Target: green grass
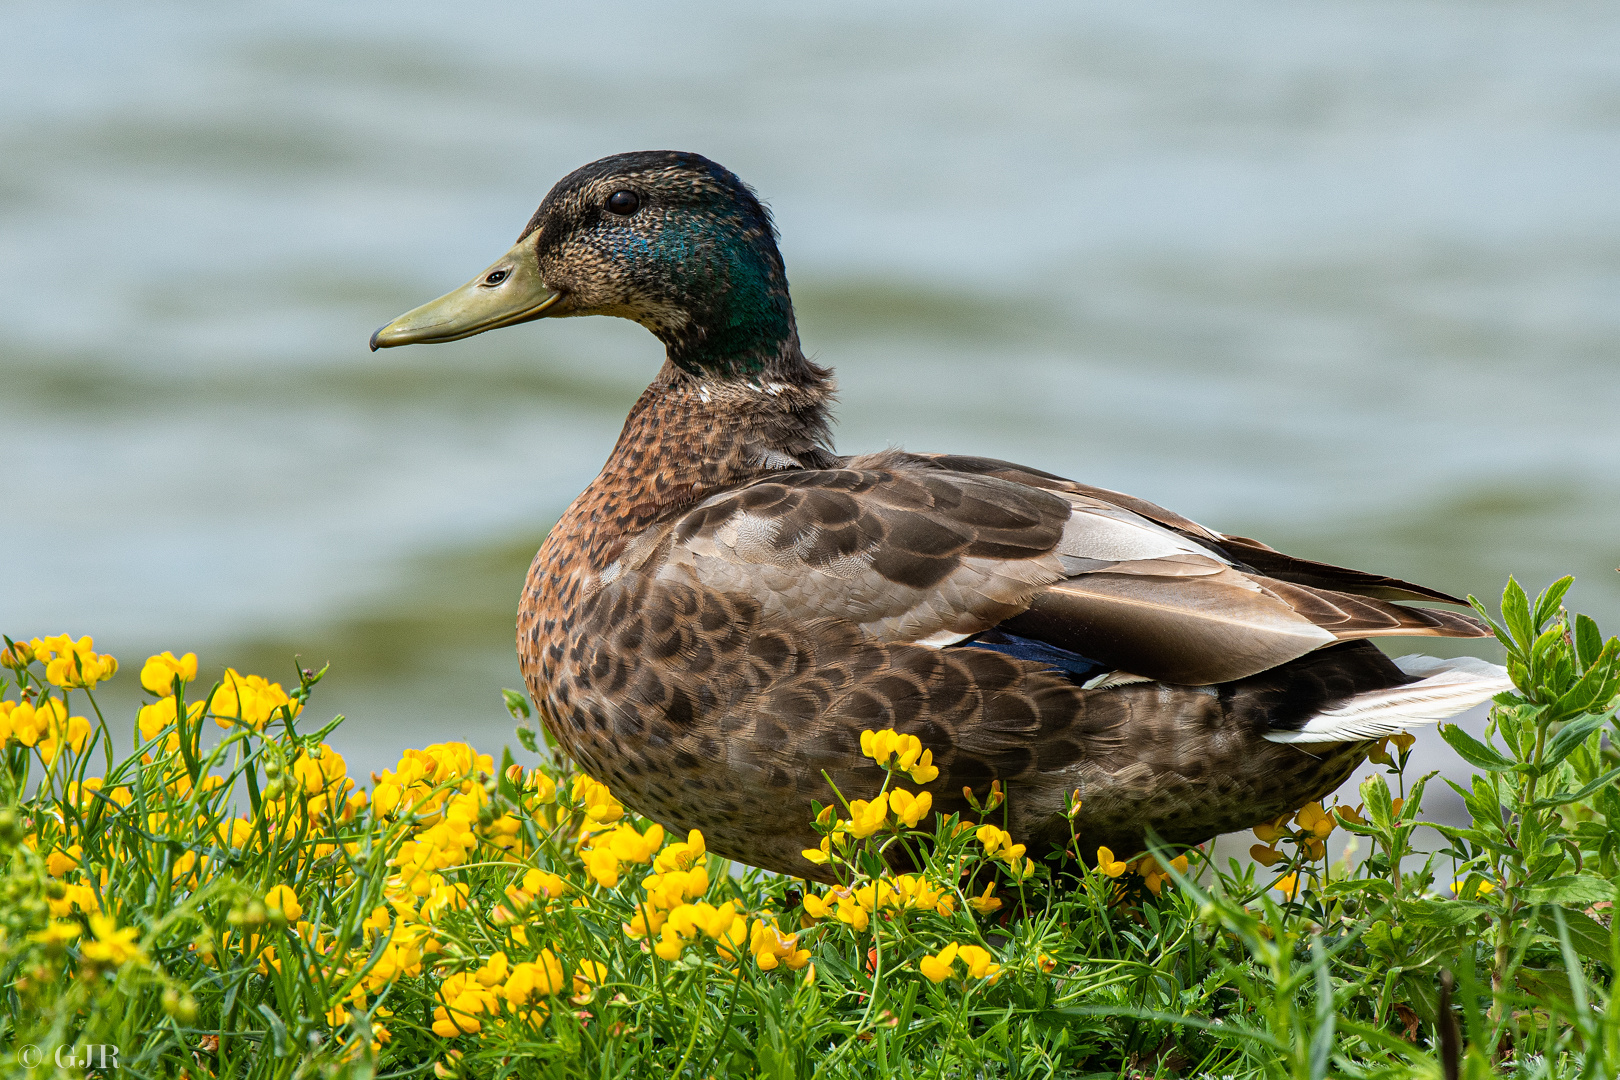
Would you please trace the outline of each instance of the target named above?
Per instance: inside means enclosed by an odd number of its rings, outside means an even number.
[[[1517,690],[1498,699],[1484,743],[1451,726],[1442,734],[1476,774],[1459,792],[1472,819],[1463,827],[1425,821],[1421,801],[1433,778],[1406,776],[1406,746],[1385,747],[1356,807],[1309,807],[1263,831],[1258,864],[1216,866],[1205,852],[1023,852],[1001,833],[1001,792],[977,792],[981,810],[965,821],[932,814],[906,796],[930,779],[916,747],[872,748],[891,765],[885,792],[828,792],[820,825],[835,889],[734,867],[624,811],[607,790],[539,749],[521,696],[508,692],[525,763],[449,743],[412,752],[371,785],[356,784],[312,717],[319,673],[303,671],[289,689],[231,673],[203,691],[187,658],[152,659],[139,676],[149,695],[122,760],[93,697],[109,666],[86,641],[8,642],[0,717],[0,1075],[634,1077],[1543,1076],[1612,1078],[1620,1069],[1620,938],[1611,915],[1620,858],[1614,707],[1620,684],[1620,644],[1560,606],[1567,578],[1534,602],[1510,582],[1498,627]],[[1355,834],[1347,854],[1330,864],[1322,841],[1335,829]],[[901,848],[922,865],[910,876],[886,868]]]

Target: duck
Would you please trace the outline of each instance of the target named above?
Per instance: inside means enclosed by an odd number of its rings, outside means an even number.
[[[832,374],[803,351],[773,218],[754,191],[726,168],[694,152],[646,151],[607,156],[569,173],[549,191],[511,249],[467,284],[380,327],[370,348],[449,342],[533,320],[596,315],[633,319],[661,341],[666,359],[632,408],[606,464],[544,538],[520,592],[516,645],[529,695],[556,744],[631,809],[683,835],[696,828],[716,855],[792,877],[831,881],[813,824],[819,806],[878,794],[887,773],[862,747],[862,732],[890,729],[927,747],[936,774],[923,785],[937,813],[960,813],[997,790],[1006,831],[1033,854],[1142,851],[1149,836],[1184,847],[1273,820],[1338,789],[1380,739],[1459,714],[1509,687],[1504,669],[1477,658],[1391,657],[1373,643],[1379,637],[1487,637],[1460,598],[1406,581],[1287,555],[1251,538],[1218,532],[1145,500],[994,458],[892,449],[842,456],[831,440]]]

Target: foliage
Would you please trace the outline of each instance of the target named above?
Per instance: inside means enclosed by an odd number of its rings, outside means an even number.
[[[708,854],[698,832],[679,838],[625,811],[607,788],[558,761],[527,768],[451,742],[413,751],[361,788],[326,740],[342,718],[306,731],[311,694],[323,673],[302,670],[293,689],[231,670],[196,694],[197,658],[164,653],[146,662],[131,754],[120,758],[93,691],[118,668],[85,637],[6,641],[0,720],[0,1075],[83,1075],[88,1047],[116,1045],[119,1074],[137,1077],[468,1076],[1081,1076],[1203,1074],[1285,1076],[1614,1076],[1620,1065],[1620,935],[1610,914],[1620,857],[1620,799],[1612,713],[1620,683],[1620,644],[1560,607],[1568,578],[1532,602],[1510,581],[1498,627],[1517,692],[1499,697],[1483,742],[1450,725],[1442,735],[1477,774],[1460,786],[1471,821],[1455,827],[1420,816],[1429,776],[1407,784],[1409,736],[1376,745],[1359,807],[1311,805],[1257,829],[1253,863],[1216,866],[1206,852],[1028,852],[1006,833],[1001,789],[974,793],[970,818],[931,813],[932,755],[911,736],[869,732],[862,748],[889,770],[881,792],[832,792],[816,821],[824,843],[804,855],[838,882],[823,887],[730,866]],[[1330,862],[1326,840],[1340,828],[1353,835],[1344,856]],[[524,697],[507,691],[508,708],[527,721]],[[28,1046],[44,1048],[38,1067],[18,1056]],[[540,752],[526,722],[519,741]]]

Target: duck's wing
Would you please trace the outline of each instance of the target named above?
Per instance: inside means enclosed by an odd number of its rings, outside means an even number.
[[[1026,609],[1038,591],[1066,576],[1057,549],[1072,512],[1067,501],[1055,494],[989,477],[870,465],[857,459],[841,470],[785,470],[706,500],[630,548],[602,576],[610,580],[622,567],[757,601],[768,615],[802,626],[826,619],[851,624],[875,641],[944,646],[977,634]]]
[[[1143,499],[1107,489],[1096,487],[998,459],[953,455],[914,455],[918,461],[945,470],[975,475],[987,475],[1052,491],[1084,495],[1122,508],[1210,547],[1241,568],[1292,584],[1387,600],[1468,606],[1464,599],[1410,582],[1288,555],[1251,538],[1219,533]]]
[[[1270,577],[1226,554],[1219,535],[1162,510],[1163,522],[1140,512],[1151,504],[1124,505],[1030,471],[1048,483],[1034,484],[998,474],[993,467],[953,468],[951,463],[985,459],[925,459],[893,452],[848,460],[840,470],[789,470],[712,497],[630,547],[602,575],[604,582],[629,569],[753,600],[768,615],[811,632],[819,620],[853,624],[874,641],[944,647],[996,628],[1093,660],[1100,669],[1195,686],[1253,675],[1338,641],[1383,635],[1479,636],[1484,632],[1468,617],[1401,606],[1382,599]]]

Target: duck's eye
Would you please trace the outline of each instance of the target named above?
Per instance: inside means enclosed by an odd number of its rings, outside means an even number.
[[[510,271],[503,268],[491,272],[484,278],[483,285],[490,286],[498,285],[509,277]]]
[[[640,198],[635,192],[628,190],[620,190],[611,194],[606,201],[606,208],[612,213],[623,216],[632,215],[640,206]]]

